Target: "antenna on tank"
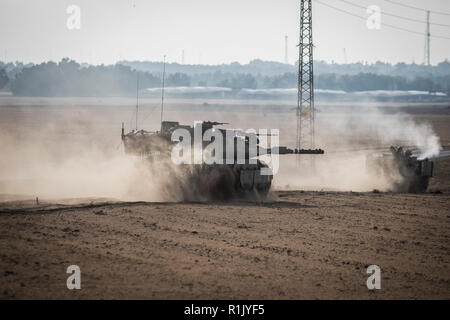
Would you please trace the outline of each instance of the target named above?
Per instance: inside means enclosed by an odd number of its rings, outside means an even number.
[[[163,115],[164,103],[164,97],[165,79],[165,72],[166,56],[164,55],[163,69],[162,84],[162,88],[161,105],[161,120],[160,118],[161,126],[161,132],[162,130]]]
[[[139,99],[139,74],[137,70],[137,81],[136,98],[136,119],[135,128],[137,132],[138,126],[138,115]]]

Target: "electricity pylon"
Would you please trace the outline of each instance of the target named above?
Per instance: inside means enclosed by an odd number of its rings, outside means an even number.
[[[312,21],[312,0],[301,0],[300,9],[300,32],[299,55],[298,88],[297,121],[297,138],[296,147],[299,149],[315,149],[315,129],[314,90],[313,61],[313,44]],[[313,157],[311,157],[313,162]]]

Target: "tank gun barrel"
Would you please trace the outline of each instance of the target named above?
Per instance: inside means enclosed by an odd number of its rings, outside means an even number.
[[[246,132],[239,130],[234,130],[234,134],[235,132],[236,136],[245,137],[250,137],[271,136],[278,136],[278,134],[266,133],[260,133]]]
[[[313,155],[320,154],[325,154],[324,150],[320,149],[291,149],[284,146],[278,146],[280,147],[275,147],[268,149],[263,148],[259,148],[259,155],[270,154],[276,154],[280,155],[291,154],[309,154]]]
[[[226,123],[211,121],[204,121],[203,124],[207,126],[211,126],[226,125],[230,123]]]

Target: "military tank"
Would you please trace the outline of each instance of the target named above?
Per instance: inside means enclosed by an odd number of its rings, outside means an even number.
[[[391,146],[389,152],[381,154],[373,154],[368,156],[366,162],[366,167],[368,171],[384,176],[394,183],[394,190],[399,192],[418,193],[426,192],[429,183],[429,179],[433,177],[434,167],[434,162],[429,159],[419,159],[417,155],[416,157],[411,150],[400,147]]]
[[[179,172],[183,172],[183,181],[179,181],[182,186],[183,198],[190,198],[193,190],[209,199],[227,199],[236,195],[251,194],[264,197],[270,189],[273,178],[273,174],[268,165],[259,158],[264,155],[276,154],[280,155],[293,154],[311,154],[315,155],[325,153],[320,149],[307,150],[301,149],[291,149],[283,146],[271,148],[262,147],[259,139],[261,134],[244,132],[239,130],[221,129],[215,127],[227,124],[209,121],[197,122],[194,126],[184,125],[174,121],[162,121],[160,131],[151,132],[143,130],[133,131],[126,134],[122,123],[122,140],[125,153],[141,157],[151,162],[168,163],[166,170],[174,170],[173,164],[170,160],[173,148],[179,141],[173,141],[172,136],[177,129],[185,129],[191,138],[190,144],[194,147],[196,132],[200,132],[202,136],[209,130],[218,130],[223,138],[223,154],[214,157],[219,160],[208,164],[204,161],[195,164],[189,163],[178,164],[176,168],[177,174],[173,174],[174,182],[180,176]],[[210,142],[201,140],[201,146],[204,152]],[[232,144],[224,140],[231,136]],[[232,153],[229,148],[233,148]],[[241,152],[237,152],[240,147]]]

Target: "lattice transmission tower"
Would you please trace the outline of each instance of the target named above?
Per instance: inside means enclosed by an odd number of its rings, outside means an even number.
[[[300,32],[299,55],[298,88],[297,121],[297,140],[296,144],[298,149],[315,149],[315,129],[314,90],[313,65],[313,44],[312,21],[312,0],[300,0]]]

